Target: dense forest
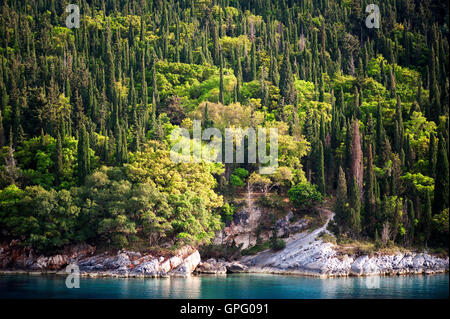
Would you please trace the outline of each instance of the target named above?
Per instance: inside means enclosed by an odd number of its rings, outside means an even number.
[[[449,18],[447,1],[427,0],[378,0],[381,21],[378,29],[365,27],[367,0],[114,0],[74,1],[80,8],[80,28],[67,28],[66,23],[68,1],[18,1],[2,0],[0,11],[0,240],[16,239],[43,252],[50,252],[72,243],[85,242],[123,247],[139,243],[154,247],[187,243],[196,245],[207,244],[235,212],[233,195],[260,190],[272,206],[288,197],[295,208],[308,208],[328,197],[332,199],[335,216],[332,228],[337,237],[372,240],[383,245],[393,244],[409,247],[448,247],[449,183]],[[260,175],[256,163],[174,163],[170,157],[170,134],[177,126],[192,130],[193,120],[202,120],[202,128],[278,128],[278,170],[272,175]]]

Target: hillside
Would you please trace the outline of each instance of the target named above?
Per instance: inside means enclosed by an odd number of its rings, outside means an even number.
[[[242,211],[262,207],[265,218],[261,223],[251,220],[260,233],[247,241],[244,254],[270,249],[276,251],[290,245],[276,229],[276,222],[291,212],[297,221],[318,222],[314,209],[329,198],[334,216],[327,229],[341,244],[364,242],[378,250],[399,247],[448,255],[449,169],[449,19],[447,2],[434,0],[379,1],[380,20],[379,29],[366,22],[368,1],[356,0],[260,0],[78,1],[79,27],[65,21],[76,13],[66,10],[67,1],[2,1],[0,13],[0,242],[33,249],[37,254],[52,255],[74,245],[89,244],[101,251],[128,250],[174,252],[186,245],[205,250],[216,248],[232,252],[243,238],[218,243],[217,234],[226,232]],[[250,135],[234,136],[243,151],[242,161],[238,160],[240,153],[222,154],[213,161],[191,157],[191,150],[207,155],[213,145],[227,151],[225,138],[195,138],[198,124],[203,135],[213,131],[225,137],[228,129],[276,129],[277,150],[268,135],[253,141]],[[179,141],[172,138],[178,130],[188,134],[189,162],[175,162],[173,152]],[[263,174],[262,168],[275,168],[271,174]],[[252,145],[259,150],[252,161]]]

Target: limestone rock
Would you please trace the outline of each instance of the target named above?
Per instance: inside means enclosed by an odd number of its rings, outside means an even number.
[[[238,262],[232,262],[226,266],[228,272],[233,273],[237,273],[246,272],[248,269],[248,267]]]
[[[178,276],[190,276],[196,268],[200,262],[201,260],[200,255],[198,251],[196,251],[184,259],[183,263],[180,265],[175,269],[170,272],[171,275]]]
[[[226,274],[227,272],[227,268],[224,262],[218,262],[214,259],[208,259],[208,260],[204,262],[200,262],[196,269],[195,270],[196,273],[211,274]]]

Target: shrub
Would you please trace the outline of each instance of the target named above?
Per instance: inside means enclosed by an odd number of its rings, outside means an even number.
[[[247,170],[243,168],[237,168],[235,169],[233,174],[237,176],[242,179],[245,179],[249,174],[248,170]]]
[[[263,196],[258,200],[259,204],[265,207],[283,210],[286,209],[286,204],[283,200],[283,197],[277,194],[268,194],[264,196]]]
[[[313,185],[309,183],[300,183],[293,187],[288,191],[288,195],[290,200],[294,205],[294,206],[298,208],[303,206],[307,206],[309,207],[318,202],[322,202],[322,194],[317,190],[317,186]]]
[[[244,183],[240,177],[236,175],[232,174],[230,177],[230,183],[231,185],[236,187],[240,187],[244,186]]]
[[[235,212],[235,208],[234,206],[229,204],[230,203],[225,203],[222,207],[222,215],[221,213],[222,220],[224,223],[233,221],[232,220]]]
[[[277,239],[270,242],[270,248],[275,251],[277,251],[281,250],[285,248],[286,244],[283,239]]]
[[[250,255],[254,255],[269,248],[270,248],[270,243],[269,241],[265,241],[267,242],[257,244],[255,245],[242,250],[241,252],[242,256]]]
[[[336,244],[336,238],[333,236],[325,232],[322,232],[319,237],[321,238],[323,242]]]

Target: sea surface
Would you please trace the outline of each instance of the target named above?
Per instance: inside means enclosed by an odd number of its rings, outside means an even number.
[[[48,275],[0,274],[0,299],[19,298],[151,298],[173,298],[226,299],[256,298],[267,299],[336,299],[359,298],[381,298],[396,299],[401,298],[440,299],[449,297],[449,274],[386,277],[382,276],[364,277],[322,278],[263,274],[233,274],[225,276],[196,276],[189,278],[147,278],[143,279],[131,278],[80,278],[80,288],[66,288],[66,276]]]

